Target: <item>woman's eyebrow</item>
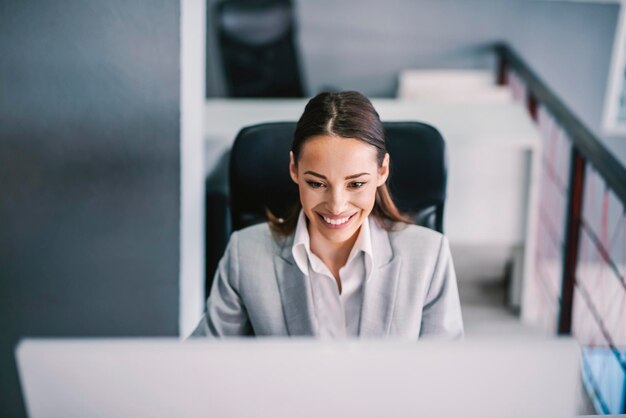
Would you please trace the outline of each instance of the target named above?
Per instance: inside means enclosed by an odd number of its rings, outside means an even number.
[[[356,174],[355,174],[345,177],[346,180],[353,179],[353,178],[357,178],[363,175],[370,175],[370,173],[364,172]]]
[[[346,181],[347,180],[359,177],[363,175],[370,175],[370,173],[364,172],[356,174],[355,174],[345,177]],[[305,174],[309,174],[320,178],[325,180],[327,179],[324,175],[311,171],[307,171],[303,173]]]

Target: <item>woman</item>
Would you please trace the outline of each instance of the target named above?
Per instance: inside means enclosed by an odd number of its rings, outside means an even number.
[[[463,326],[455,274],[446,238],[437,232],[415,225],[398,211],[385,185],[389,174],[389,156],[386,150],[383,126],[369,99],[357,92],[321,93],[309,101],[297,125],[290,155],[290,176],[299,188],[300,203],[291,217],[283,220],[270,216],[270,222],[234,232],[219,265],[205,314],[192,336],[316,336],[329,338],[395,336],[415,339],[425,336],[462,337]]]

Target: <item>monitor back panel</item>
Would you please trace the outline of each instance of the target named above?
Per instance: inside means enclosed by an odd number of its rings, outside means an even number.
[[[450,343],[431,341],[416,343],[385,341],[324,342],[308,340],[236,340],[212,342],[200,340],[181,343],[176,340],[138,339],[134,340],[25,340],[18,347],[16,352],[22,385],[30,418],[63,417],[117,417],[149,418],[170,417],[317,417],[365,418],[396,417],[479,417],[570,418],[574,416],[579,379],[579,349],[572,340],[487,340]]]

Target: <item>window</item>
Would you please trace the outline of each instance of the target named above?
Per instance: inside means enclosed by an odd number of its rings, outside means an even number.
[[[606,95],[604,113],[603,128],[606,133],[610,135],[626,135],[626,33],[626,14],[623,4],[620,9],[616,31],[609,77],[608,87]]]

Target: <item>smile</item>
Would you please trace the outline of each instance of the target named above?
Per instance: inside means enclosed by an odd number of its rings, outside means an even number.
[[[337,229],[342,228],[347,226],[354,217],[356,213],[347,217],[332,219],[326,216],[319,214],[317,215],[323,220],[323,224],[327,227],[333,229]]]

